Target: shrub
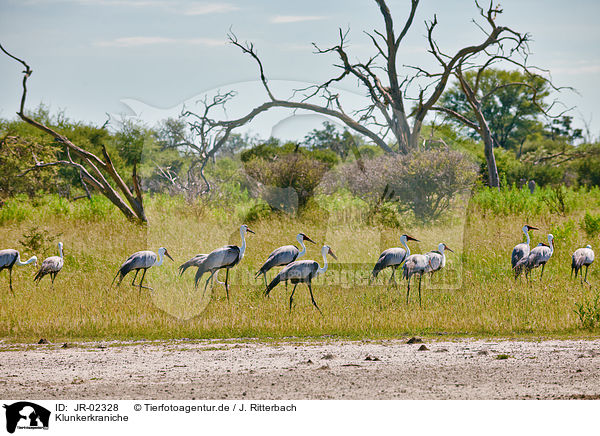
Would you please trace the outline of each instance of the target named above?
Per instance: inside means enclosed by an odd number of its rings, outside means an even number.
[[[589,237],[594,237],[600,233],[600,215],[594,215],[586,211],[586,213],[580,224],[581,227]]]
[[[255,158],[245,163],[246,173],[263,185],[260,189],[263,198],[272,208],[290,211],[304,207],[308,201],[314,194],[314,190],[319,184],[323,176],[330,168],[328,164],[300,153],[292,153],[279,156],[275,159]]]
[[[592,330],[598,326],[600,322],[600,294],[596,294],[595,296],[588,300],[586,300],[581,303],[576,303],[575,313],[578,315],[580,321],[583,328],[586,329]]]
[[[470,159],[458,151],[440,149],[421,151],[406,155],[386,155],[373,159],[341,165],[336,172],[328,176],[325,188],[331,190],[339,188],[346,188],[372,205],[380,204],[385,193],[384,201],[395,201],[400,211],[411,210],[417,219],[427,222],[437,220],[451,205],[452,199],[460,192],[471,187],[476,178],[476,167]]]

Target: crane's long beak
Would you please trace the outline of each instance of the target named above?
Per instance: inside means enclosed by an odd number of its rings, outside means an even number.
[[[531,230],[539,230],[538,228],[531,226],[527,225],[528,229]]]
[[[407,235],[406,238],[408,240],[416,241],[417,242],[421,242],[417,239]]]
[[[451,252],[455,253],[452,249],[445,245],[444,244],[445,250],[447,250]]]
[[[338,260],[337,256],[334,253],[330,247],[329,250],[329,254],[336,260]]]
[[[248,228],[246,228],[247,232],[249,232],[253,234],[255,234],[255,232]]]
[[[311,243],[316,244],[315,242],[306,235],[304,235],[303,238],[303,240],[311,242]]]
[[[174,260],[169,253],[165,250],[165,255],[170,259],[173,261],[174,261]]]

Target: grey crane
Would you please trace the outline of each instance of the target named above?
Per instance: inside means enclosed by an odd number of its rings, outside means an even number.
[[[524,270],[527,280],[530,273],[533,269],[541,266],[540,281],[542,278],[545,266],[553,254],[554,250],[553,240],[554,238],[552,234],[548,234],[548,245],[541,243],[534,247],[527,256],[518,261],[514,268],[515,276],[515,280]]]
[[[581,279],[589,285],[589,283],[587,280],[587,275],[589,266],[594,262],[595,255],[590,244],[585,247],[577,249],[572,256],[571,275],[575,274],[575,279],[579,273]],[[582,267],[584,266],[586,267],[585,278],[583,278]]]
[[[63,247],[63,243],[59,241],[58,246],[59,252],[59,256],[54,256],[46,258],[42,263],[41,267],[36,274],[33,281],[39,283],[42,278],[47,275],[50,275],[52,283],[52,286],[57,275],[62,269],[64,264]]]
[[[429,267],[429,258],[427,255],[419,254],[413,254],[408,257],[404,263],[403,268],[403,278],[407,279],[408,283],[407,288],[406,300],[408,305],[409,300],[410,286],[410,282],[413,275],[418,274],[419,276],[419,304],[421,307],[421,287],[422,277],[424,273],[428,271]]]
[[[527,225],[524,225],[522,230],[526,237],[526,242],[517,244],[513,249],[511,256],[511,263],[513,269],[519,260],[529,255],[530,251],[530,241],[529,230],[538,230],[538,228]]]
[[[296,288],[299,283],[306,283],[309,289],[312,303],[317,309],[321,313],[313,295],[311,283],[312,279],[318,275],[325,273],[328,267],[327,258],[327,253],[337,260],[337,257],[328,245],[324,245],[321,250],[324,263],[323,268],[319,267],[318,262],[311,260],[301,260],[292,262],[283,268],[269,284],[265,292],[267,297],[273,288],[282,281],[291,281],[294,285],[289,302],[289,309],[291,313],[292,308],[293,298]]]
[[[195,286],[198,287],[198,284],[205,272],[210,272],[210,276],[207,280],[204,289],[205,293],[209,282],[215,275],[215,273],[221,269],[226,269],[225,285],[227,297],[229,300],[228,280],[229,270],[240,262],[244,256],[246,248],[246,243],[245,236],[246,232],[255,233],[244,224],[240,226],[240,233],[242,244],[240,247],[233,245],[228,245],[214,250],[203,258],[199,258],[197,263],[198,269],[195,278]],[[184,264],[179,269],[185,271]],[[192,261],[190,259],[186,264]]]
[[[287,265],[292,262],[297,260],[304,256],[306,252],[306,247],[303,241],[308,241],[314,244],[316,243],[303,233],[298,233],[296,238],[303,250],[299,250],[295,245],[288,245],[277,248],[272,252],[256,274],[255,279],[262,274],[264,278],[265,287],[268,287],[267,282],[266,273],[274,267]]]
[[[396,247],[387,249],[381,253],[376,263],[372,272],[372,277],[376,278],[380,271],[388,267],[392,267],[392,274],[390,278],[389,283],[395,282],[395,274],[396,270],[410,255],[410,250],[407,244],[407,240],[418,242],[420,241],[408,235],[404,234],[400,236],[400,242],[404,248]]]
[[[152,251],[147,250],[135,252],[122,264],[114,278],[111,286],[111,288],[118,276],[119,280],[116,286],[119,286],[126,275],[134,269],[136,272],[132,281],[131,286],[139,286],[139,291],[140,293],[142,288],[150,290],[154,290],[151,287],[143,286],[143,282],[146,273],[149,268],[162,265],[165,255],[173,261],[173,259],[168,252],[166,248],[160,247],[158,250],[158,255]],[[139,284],[135,285],[135,280],[140,270],[144,270]]]
[[[438,246],[438,250],[431,251],[425,254],[428,258],[428,268],[427,270],[431,275],[445,267],[446,261],[446,257],[445,252],[446,250],[454,253],[454,251],[448,247],[445,243],[440,243]]]
[[[20,258],[20,254],[17,250],[11,249],[5,249],[0,251],[0,272],[6,268],[9,272],[9,287],[10,291],[14,294],[12,283],[12,269],[15,265],[22,266],[27,265],[33,263],[37,266],[37,257],[33,256],[23,263]]]

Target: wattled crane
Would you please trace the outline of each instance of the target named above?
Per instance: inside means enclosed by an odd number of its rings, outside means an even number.
[[[528,232],[531,230],[539,230],[536,228],[528,225],[524,225],[522,230],[526,237],[526,242],[517,244],[513,249],[511,256],[511,263],[513,269],[519,260],[529,255],[530,251],[530,237]]]
[[[33,256],[23,263],[20,258],[20,254],[17,250],[11,249],[0,250],[0,273],[3,269],[7,269],[9,272],[9,285],[10,291],[14,294],[12,283],[12,269],[15,265],[22,266],[27,265],[33,263],[37,265],[37,257]]]
[[[413,275],[418,274],[419,276],[419,304],[421,307],[421,287],[422,277],[424,273],[428,271],[429,267],[429,258],[427,255],[419,254],[413,254],[408,257],[405,262],[403,266],[403,278],[407,279],[408,282],[407,287],[407,291],[406,300],[408,305],[409,300],[410,286],[410,281]]]
[[[305,260],[295,261],[285,266],[269,284],[264,295],[268,296],[270,292],[276,285],[282,281],[291,281],[294,285],[289,302],[289,310],[292,311],[293,296],[298,283],[306,283],[308,287],[313,305],[321,312],[314,298],[311,285],[312,279],[318,275],[325,273],[328,267],[327,258],[327,253],[337,260],[337,257],[328,245],[324,245],[321,250],[324,263],[323,268],[319,267],[318,262],[311,260]]]
[[[233,245],[228,245],[214,250],[205,257],[200,259],[198,263],[198,269],[195,278],[195,287],[197,288],[198,284],[204,273],[209,272],[211,273],[205,284],[204,291],[205,292],[209,282],[218,270],[225,268],[226,272],[225,285],[227,297],[229,300],[228,280],[229,270],[240,262],[244,256],[246,248],[246,242],[245,238],[246,232],[255,233],[244,224],[240,226],[240,234],[242,242],[241,247]],[[183,269],[184,264],[179,269]]]
[[[541,281],[545,266],[553,254],[554,250],[553,239],[554,238],[552,234],[548,234],[548,245],[541,243],[530,251],[529,255],[519,260],[514,268],[516,279],[524,270],[527,280],[532,269],[542,266],[540,277]]]
[[[581,270],[584,265],[586,267],[585,278],[582,280],[589,285],[587,278],[588,268],[594,261],[595,256],[593,251],[591,245],[588,245],[584,248],[580,248],[575,251],[572,256],[571,275],[575,274],[575,279],[579,273],[581,280],[583,275]]]
[[[431,275],[445,267],[446,261],[446,257],[445,252],[446,250],[454,253],[454,251],[448,247],[445,243],[440,243],[438,246],[438,250],[431,251],[425,254],[428,258],[428,268],[427,270]]]
[[[288,245],[277,248],[272,252],[256,274],[255,279],[262,274],[264,278],[265,287],[268,287],[267,282],[266,273],[274,267],[287,265],[292,262],[297,260],[304,256],[306,252],[306,247],[303,241],[308,241],[314,244],[316,243],[303,233],[298,233],[296,239],[302,248],[301,252],[295,245]]]
[[[154,290],[151,287],[143,286],[143,282],[146,273],[149,268],[162,265],[165,255],[173,261],[173,259],[168,252],[166,248],[160,247],[158,250],[158,255],[152,251],[139,251],[133,254],[122,264],[113,280],[113,285],[116,278],[119,277],[119,280],[116,286],[119,286],[126,275],[134,269],[136,272],[132,281],[131,286],[135,286],[135,280],[140,270],[144,270],[140,282],[138,283],[139,291],[140,293],[142,288],[150,290]]]
[[[59,252],[59,256],[52,256],[47,258],[43,261],[41,266],[34,278],[33,281],[39,283],[42,278],[47,275],[50,275],[52,283],[52,286],[57,275],[62,269],[64,264],[63,247],[63,243],[59,241],[58,246]]]
[[[381,253],[376,263],[372,272],[373,278],[377,278],[378,273],[382,270],[388,267],[392,267],[392,274],[389,283],[395,282],[395,274],[396,270],[410,255],[410,250],[407,244],[407,240],[418,242],[420,241],[408,235],[405,234],[400,237],[400,242],[404,248],[396,247],[387,249]]]

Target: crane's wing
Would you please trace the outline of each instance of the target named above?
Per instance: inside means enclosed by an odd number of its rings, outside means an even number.
[[[403,248],[395,247],[386,250],[382,252],[378,260],[375,265],[372,273],[375,278],[379,272],[385,268],[396,265],[400,265],[406,258],[406,252]]]
[[[190,267],[194,266],[200,268],[208,256],[207,254],[197,254],[196,256],[184,263],[179,267],[179,271],[180,275],[181,275]]]
[[[521,243],[516,245],[513,249],[511,257],[511,264],[513,268],[516,266],[517,262],[523,258],[528,256],[530,251],[528,245],[524,243]]]
[[[18,256],[18,254],[17,250],[11,249],[3,249],[5,250],[0,250],[0,268],[10,267],[11,266],[15,263]]]
[[[57,256],[53,256],[44,260],[40,268],[34,277],[34,281],[38,281],[46,275],[52,273],[57,273],[62,269],[64,262],[63,258]]]
[[[293,245],[286,245],[278,248],[271,253],[268,258],[258,271],[255,277],[257,277],[261,274],[268,272],[272,268],[276,266],[286,265],[294,261],[297,257],[299,253],[298,248]]]

